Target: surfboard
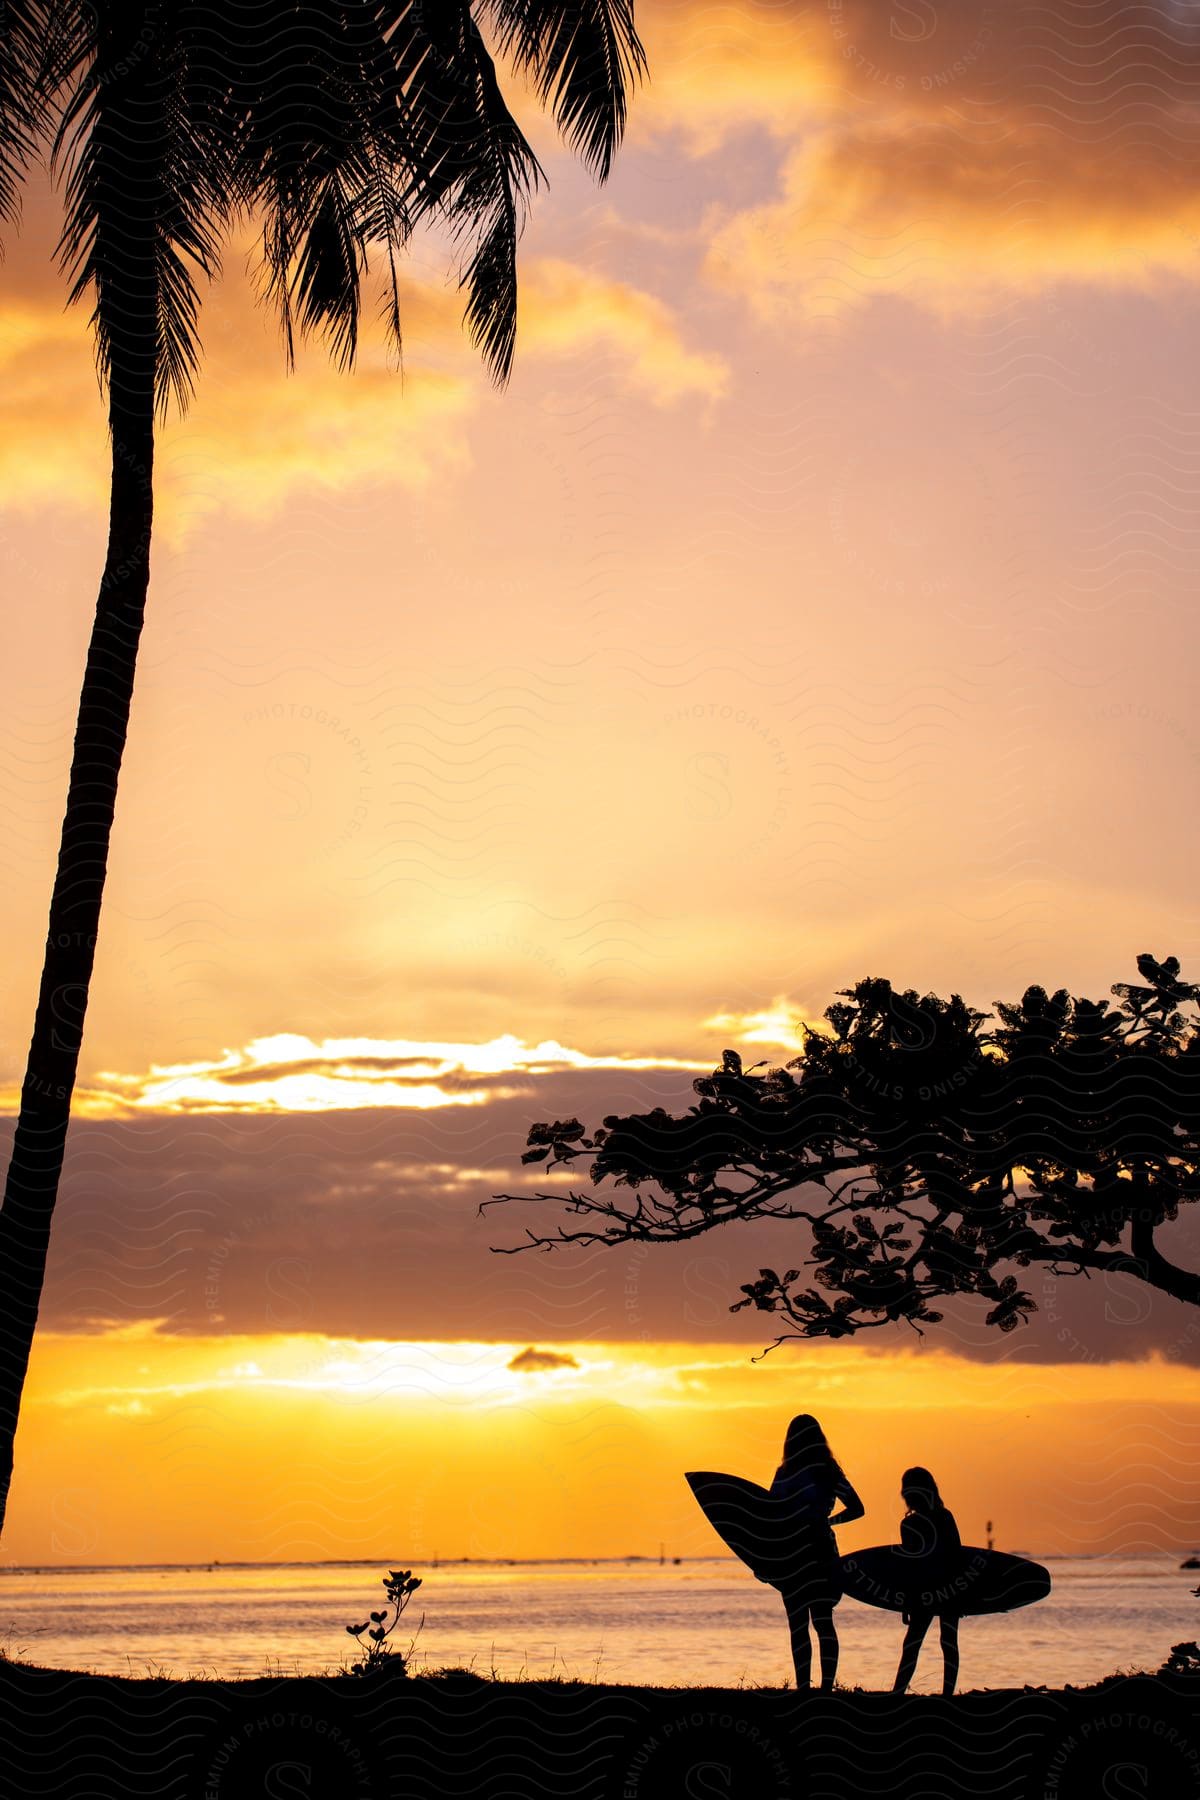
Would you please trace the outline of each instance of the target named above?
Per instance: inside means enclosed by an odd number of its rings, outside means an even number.
[[[841,1579],[845,1595],[865,1604],[896,1612],[922,1610],[969,1615],[1009,1612],[1044,1599],[1051,1591],[1051,1579],[1045,1567],[1019,1556],[965,1545],[933,1580],[928,1569],[922,1570],[921,1559],[899,1545],[876,1546],[842,1557]]]
[[[845,1595],[868,1605],[901,1613],[922,1608],[972,1615],[1011,1611],[1044,1599],[1052,1589],[1050,1575],[1042,1565],[1009,1553],[963,1545],[954,1562],[934,1583],[918,1558],[898,1544],[862,1550],[840,1559],[840,1585]],[[798,1519],[792,1506],[751,1481],[735,1475],[704,1471],[685,1474],[693,1495],[721,1540],[763,1581],[780,1587],[797,1568],[827,1556],[827,1528]]]
[[[798,1570],[812,1564],[828,1565],[831,1534],[827,1526],[802,1520],[792,1503],[771,1495],[769,1491],[743,1477],[708,1471],[686,1473],[685,1477],[700,1507],[720,1538],[763,1581],[779,1587]],[[836,1570],[836,1550],[832,1566]]]

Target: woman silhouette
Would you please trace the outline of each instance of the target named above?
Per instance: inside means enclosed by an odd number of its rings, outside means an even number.
[[[961,1542],[956,1520],[942,1500],[934,1478],[927,1469],[917,1466],[903,1472],[900,1493],[908,1509],[901,1523],[901,1551],[913,1558],[911,1582],[905,1582],[915,1596],[902,1615],[907,1627],[893,1691],[904,1694],[915,1671],[920,1649],[933,1617],[939,1617],[944,1668],[943,1695],[954,1693],[959,1668],[958,1613],[953,1604]]]
[[[787,1503],[787,1510],[799,1528],[792,1541],[794,1552],[785,1578],[779,1582],[788,1618],[797,1690],[810,1687],[812,1651],[809,1630],[810,1619],[819,1644],[822,1691],[832,1691],[840,1652],[832,1610],[842,1596],[838,1553],[832,1527],[864,1516],[864,1507],[834,1457],[818,1423],[811,1415],[798,1415],[789,1425],[784,1443],[783,1456],[769,1492]],[[842,1502],[842,1510],[833,1514],[834,1501]]]

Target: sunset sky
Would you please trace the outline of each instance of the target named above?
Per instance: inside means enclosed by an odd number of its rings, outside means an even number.
[[[769,1320],[726,1310],[761,1264],[790,1256],[779,1226],[672,1248],[503,1257],[525,1220],[478,1201],[522,1181],[517,1159],[531,1120],[682,1105],[725,1045],[782,1060],[839,989],[870,973],[990,1005],[1036,981],[1102,997],[1146,949],[1200,974],[1196,592],[1200,575],[1200,17],[1182,0],[1111,8],[852,0],[639,3],[651,70],[611,183],[597,191],[516,91],[549,178],[525,231],[517,367],[507,392],[491,389],[465,336],[446,246],[422,239],[407,270],[404,373],[370,332],[354,376],[338,375],[315,345],[288,376],[274,320],[256,303],[251,233],[204,305],[205,367],[192,411],[164,432],[152,587],[71,1141],[3,1551],[7,1563],[282,1557],[696,1553],[716,1547],[679,1474],[716,1465],[768,1479],[790,1414],[818,1412],[869,1509],[847,1542],[893,1538],[903,1466],[932,1465],[965,1529],[1029,1549],[1195,1548],[1200,1526],[1200,1314],[1124,1282],[1036,1280],[1040,1315],[1005,1339],[965,1312],[934,1333],[782,1348],[755,1365]],[[104,547],[107,448],[86,317],[53,264],[59,200],[36,181],[0,272],[0,553],[9,605],[0,680],[0,1078],[11,1111],[24,1066],[84,654]],[[1200,1228],[1180,1223],[1172,1253],[1196,1267]]]

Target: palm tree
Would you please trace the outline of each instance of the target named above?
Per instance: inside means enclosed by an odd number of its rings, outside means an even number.
[[[390,276],[387,327],[398,346],[401,328],[397,260],[417,222],[431,215],[444,219],[461,243],[467,324],[496,380],[508,379],[515,337],[517,244],[525,205],[542,173],[501,92],[496,57],[524,75],[598,179],[606,176],[624,128],[628,90],[645,68],[630,0],[483,0],[297,1],[271,8],[235,0],[20,0],[0,7],[0,214],[12,218],[23,172],[40,142],[65,182],[65,222],[60,248],[74,300],[90,294],[99,372],[107,388],[112,465],[108,546],[85,669],[37,1009],[0,1219],[0,1266],[7,1316],[0,1340],[0,1527],[7,1502],[20,1401],[38,1312],[93,965],[114,808],[149,580],[156,423],[171,404],[186,407],[198,366],[199,276],[213,276],[229,229],[251,217],[261,222],[264,292],[278,310],[289,360],[298,335],[323,334],[343,367],[354,362],[368,252],[379,254]]]

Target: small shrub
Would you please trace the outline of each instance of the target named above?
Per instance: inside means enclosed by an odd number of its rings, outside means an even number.
[[[423,1583],[409,1571],[391,1571],[383,1579],[387,1602],[383,1610],[371,1612],[368,1620],[360,1625],[348,1624],[344,1629],[356,1639],[363,1654],[361,1660],[351,1665],[350,1673],[361,1677],[380,1673],[385,1669],[393,1676],[403,1677],[407,1675],[406,1654],[395,1649],[389,1640],[413,1594]],[[390,1619],[388,1610],[394,1608]]]

